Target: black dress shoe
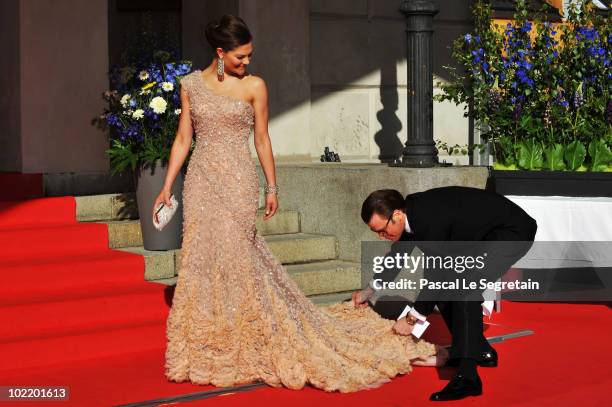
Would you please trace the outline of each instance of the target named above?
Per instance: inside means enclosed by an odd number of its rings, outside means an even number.
[[[480,357],[476,361],[478,366],[483,367],[497,367],[498,363],[498,355],[495,349],[491,347],[491,350],[488,350],[481,353]],[[460,358],[454,358],[452,359],[448,359],[444,367],[458,367]]]
[[[430,396],[430,401],[441,401],[458,400],[470,396],[477,396],[482,394],[482,383],[479,377],[470,378],[466,377],[461,374],[457,374],[451,380],[441,391],[434,393]]]
[[[495,349],[491,348],[490,350],[483,352],[482,353],[477,361],[478,366],[483,367],[497,367],[498,363],[498,355]]]

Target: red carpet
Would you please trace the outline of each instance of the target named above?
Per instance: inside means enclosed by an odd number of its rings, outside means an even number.
[[[500,366],[496,368],[479,368],[484,387],[484,396],[452,402],[453,405],[496,406],[589,406],[608,405],[612,378],[610,367],[612,357],[609,348],[611,337],[612,314],[607,306],[582,304],[545,304],[504,302],[501,314],[494,314],[495,321],[506,325],[530,328],[535,331],[534,335],[509,340],[495,345],[500,357]],[[266,388],[193,402],[188,405],[196,406],[261,406],[266,405],[317,406],[406,406],[437,405],[427,400],[430,394],[442,388],[454,372],[450,369],[415,368],[413,373],[396,379],[377,389],[349,394],[327,393],[310,388],[299,391]]]
[[[144,281],[144,260],[142,256],[108,249],[107,225],[76,222],[75,198],[71,197],[0,201],[0,269],[3,291],[0,304],[0,385],[68,385],[72,391],[70,405],[108,405],[109,382],[114,387],[140,376],[144,365],[135,359],[148,352],[156,358],[154,364],[163,367],[163,351],[165,347],[165,327],[169,301],[167,287]],[[82,392],[80,385],[84,380],[100,387],[99,372],[113,364],[122,363],[133,367],[131,378],[112,372],[102,382],[103,392],[96,395],[94,387]],[[140,396],[146,398],[157,393],[148,391]],[[118,402],[130,398],[124,393],[125,398],[112,399]],[[168,394],[173,393],[177,387],[171,386]],[[163,382],[163,375],[157,378]]]
[[[3,291],[0,303],[0,385],[61,385],[70,387],[70,400],[60,405],[91,406],[109,406],[209,390],[213,387],[168,382],[163,375],[166,321],[170,290],[157,284],[144,281],[144,262],[141,256],[108,249],[108,237],[105,225],[76,223],[74,197],[35,199],[0,203],[0,269]],[[612,359],[608,347],[612,317],[609,307],[601,305],[575,304],[532,304],[504,302],[501,314],[496,314],[485,332],[489,337],[526,329],[535,331],[534,335],[513,339],[495,345],[500,355],[500,367],[493,369],[480,369],[485,395],[468,399],[455,404],[531,406],[597,405],[607,403],[607,392],[612,383],[609,365]],[[400,406],[429,405],[428,394],[442,388],[452,373],[450,369],[415,368],[413,373],[396,379],[378,389],[350,394],[333,394],[309,388],[299,391],[267,388],[190,402],[184,405],[334,405]],[[428,337],[440,343],[448,343],[448,335],[434,316]],[[22,403],[0,402],[0,406],[11,405],[54,405],[54,402]]]

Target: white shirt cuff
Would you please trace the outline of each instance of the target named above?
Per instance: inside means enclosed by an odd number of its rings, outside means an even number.
[[[413,329],[412,333],[416,338],[420,338],[425,330],[430,324],[426,319],[426,317],[421,314],[409,305],[408,304],[397,319],[398,320],[402,318],[409,314],[413,316],[418,320]]]
[[[374,285],[374,280],[370,280],[370,282],[368,284],[369,287],[375,291],[379,291]]]
[[[486,300],[482,302],[483,315],[484,315],[489,317],[490,319],[494,305],[494,301],[492,300]]]

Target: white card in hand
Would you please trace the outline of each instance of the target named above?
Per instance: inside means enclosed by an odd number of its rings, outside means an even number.
[[[422,321],[418,320],[415,324],[413,329],[411,334],[417,338],[420,338],[424,332],[425,330],[430,324],[428,321]]]

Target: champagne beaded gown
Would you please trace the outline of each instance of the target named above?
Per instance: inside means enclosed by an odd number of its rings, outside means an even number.
[[[377,386],[395,376],[411,371],[410,359],[435,354],[434,345],[423,340],[396,335],[392,331],[393,322],[382,318],[369,308],[354,308],[351,302],[320,308],[307,299],[270,250],[255,226],[259,192],[258,178],[248,143],[254,124],[254,109],[250,104],[232,97],[215,93],[206,87],[200,69],[182,78],[181,85],[190,99],[192,121],[196,135],[196,145],[188,165],[183,192],[183,242],[177,284],[167,322],[167,346],[165,356],[165,375],[170,380],[178,382],[187,381],[224,387],[261,380],[270,385],[299,389],[307,384],[329,391],[349,392]]]

